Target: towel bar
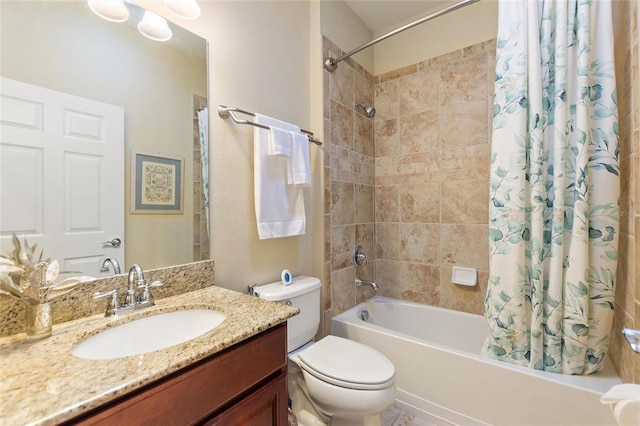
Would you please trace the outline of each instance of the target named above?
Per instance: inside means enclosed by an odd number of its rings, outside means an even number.
[[[223,105],[218,105],[218,113],[221,118],[226,119],[230,117],[235,123],[240,124],[245,124],[260,128],[269,129],[269,127],[256,123],[252,121],[240,119],[233,113],[235,112],[245,114],[250,116],[255,117],[254,113],[243,110],[239,108],[227,107]],[[301,128],[301,132],[305,134],[308,138],[310,142],[320,146],[323,143],[315,138],[313,132],[302,129]]]

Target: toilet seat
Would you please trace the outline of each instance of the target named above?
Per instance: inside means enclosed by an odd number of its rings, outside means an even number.
[[[392,363],[381,353],[361,343],[335,336],[328,335],[308,348],[298,353],[299,364],[302,369],[322,381],[341,387],[358,390],[370,390],[383,389],[393,385],[395,377],[395,369]]]

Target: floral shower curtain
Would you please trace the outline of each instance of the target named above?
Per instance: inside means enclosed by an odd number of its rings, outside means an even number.
[[[547,371],[568,374],[588,374],[599,370],[606,354],[613,317],[615,272],[617,263],[619,174],[618,157],[618,130],[610,2],[600,0],[534,0],[520,1],[500,0],[499,10],[490,189],[490,277],[484,306],[490,332],[483,351],[492,358]]]
[[[200,148],[201,168],[202,190],[202,195],[204,202],[204,212],[206,220],[207,230],[207,236],[210,236],[209,199],[209,151],[208,128],[208,122],[209,116],[208,107],[205,107],[197,112]]]

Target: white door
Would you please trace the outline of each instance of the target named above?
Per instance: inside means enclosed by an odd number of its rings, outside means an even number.
[[[38,243],[38,252],[44,247],[44,257],[57,260],[63,270],[80,272],[85,275],[98,276],[102,261],[107,257],[113,257],[122,264],[124,260],[124,112],[123,108],[8,79],[0,78],[0,253],[4,255],[13,248],[11,235],[14,231],[21,241],[26,237],[30,245]],[[117,247],[106,243],[118,238],[122,243]]]

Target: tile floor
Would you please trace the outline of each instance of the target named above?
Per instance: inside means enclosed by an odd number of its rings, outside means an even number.
[[[381,413],[381,426],[436,426],[435,424],[418,417],[414,414],[404,410],[396,405],[393,405]]]

